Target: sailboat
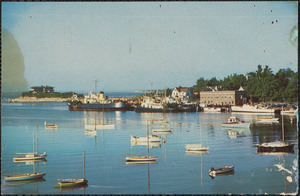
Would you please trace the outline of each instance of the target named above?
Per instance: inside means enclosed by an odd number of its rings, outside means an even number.
[[[45,127],[45,128],[49,128],[54,129],[58,128],[58,125],[54,123],[54,114],[52,114],[52,124],[47,124],[46,120],[44,123]]]
[[[57,188],[69,187],[82,186],[87,185],[88,181],[89,180],[85,179],[85,151],[84,153],[84,162],[83,166],[84,164],[83,171],[83,178],[79,178],[63,179],[57,179],[55,180],[59,180],[58,185],[54,187]]]
[[[13,158],[13,161],[16,162],[32,160],[41,160],[46,158],[47,156],[45,151],[43,154],[39,154],[38,151],[38,123],[37,125],[37,152],[35,152],[35,145],[34,130],[33,133],[33,152],[31,153],[15,153],[18,154],[25,154],[25,156],[18,156]]]
[[[294,151],[294,143],[288,143],[284,142],[284,122],[283,113],[282,115],[282,141],[270,142],[267,143],[257,144],[257,151],[258,153],[271,152],[289,152],[293,153]]]
[[[143,155],[129,154],[127,155],[133,155],[135,156],[126,157],[125,161],[128,162],[142,163],[146,163],[156,161],[156,159],[159,157],[155,156],[149,156],[149,130],[148,119],[147,122],[147,155]]]
[[[209,147],[210,146],[204,146],[203,147],[202,142],[199,144],[187,144],[185,145],[186,151],[208,151]],[[201,124],[200,127],[200,141],[202,141],[201,132]]]
[[[26,173],[16,174],[4,176],[5,181],[24,181],[37,179],[42,178],[47,174],[45,173],[41,173],[37,172],[39,171],[35,172],[35,163],[33,163],[33,173]],[[34,155],[34,150],[33,153]]]

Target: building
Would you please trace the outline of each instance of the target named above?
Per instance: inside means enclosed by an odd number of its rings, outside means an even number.
[[[210,105],[242,105],[247,102],[247,93],[241,86],[239,90],[218,91],[200,91],[200,104],[205,106]]]
[[[190,88],[178,87],[176,88],[174,88],[172,92],[171,97],[175,98],[175,99],[177,98],[183,100],[183,99],[187,99],[192,98],[193,95],[189,89]]]
[[[48,86],[47,85],[45,86],[42,85],[42,86],[31,87],[31,90],[33,94],[40,93],[40,92],[49,93],[53,93],[54,91],[54,87]]]

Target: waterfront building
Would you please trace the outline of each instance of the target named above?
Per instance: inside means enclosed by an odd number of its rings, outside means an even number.
[[[40,93],[40,92],[49,93],[53,93],[54,91],[54,87],[48,86],[47,85],[45,86],[41,85],[43,86],[37,86],[31,87],[31,90],[33,94]]]
[[[189,89],[190,88],[181,87],[177,87],[173,89],[171,96],[172,97],[176,99],[178,99],[182,100],[191,98],[193,95]]]
[[[233,106],[238,105],[242,105],[247,102],[247,93],[241,86],[239,90],[235,90],[219,91],[220,90],[212,91],[200,91],[200,104],[205,106],[210,105],[229,105]]]

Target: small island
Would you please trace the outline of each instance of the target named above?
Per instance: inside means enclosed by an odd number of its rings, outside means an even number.
[[[27,92],[23,92],[21,96],[17,98],[4,101],[7,102],[19,102],[23,103],[40,102],[67,102],[71,100],[73,95],[77,93],[72,92],[66,92],[62,93],[58,92],[54,92],[54,87],[49,86],[45,85],[47,86],[41,86],[31,87],[31,91]],[[79,95],[77,94],[77,97],[83,97],[83,95]]]

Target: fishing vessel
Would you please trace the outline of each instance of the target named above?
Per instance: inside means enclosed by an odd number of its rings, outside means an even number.
[[[294,143],[290,143],[284,142],[284,118],[282,113],[282,140],[280,141],[270,142],[259,144],[257,144],[257,151],[258,153],[271,152],[288,152],[293,153],[294,151]]]
[[[209,175],[214,177],[215,176],[221,174],[229,174],[234,172],[234,166],[226,166],[223,168],[215,169],[212,167],[209,171]]]
[[[229,118],[227,123],[223,123],[221,124],[223,128],[224,127],[237,127],[244,128],[248,128],[250,127],[250,123],[248,122],[242,121],[238,118],[234,116],[233,116],[229,117]]]
[[[62,187],[60,188],[65,187],[83,186],[86,185],[88,182],[87,178],[86,180],[85,177],[85,153],[84,151],[83,161],[84,159],[83,168],[83,178],[77,178],[61,179],[55,179],[59,181],[57,186],[55,187],[57,188]]]
[[[133,155],[135,156],[126,157],[125,161],[128,162],[146,162],[146,163],[150,161],[150,162],[155,161],[159,157],[155,156],[149,156],[149,132],[148,119],[147,121],[147,155],[140,155],[130,154],[128,155]]]
[[[29,153],[14,153],[17,154],[25,154],[25,156],[18,156],[13,158],[13,161],[16,162],[21,161],[38,160],[42,160],[46,158],[47,156],[45,151],[43,154],[39,154],[38,151],[38,123],[37,125],[37,140],[36,153],[35,150],[35,143],[34,130],[33,133],[33,152]]]

